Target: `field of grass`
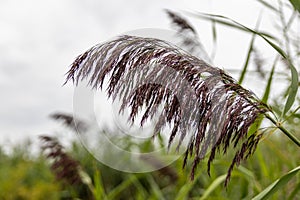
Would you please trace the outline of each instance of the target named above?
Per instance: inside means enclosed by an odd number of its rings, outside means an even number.
[[[78,161],[81,168],[88,176],[82,176],[92,181],[87,181],[71,184],[64,179],[57,180],[51,170],[51,164],[46,159],[43,153],[39,155],[31,156],[29,152],[30,147],[29,144],[20,145],[14,149],[13,153],[7,155],[1,152],[0,169],[0,199],[10,200],[21,199],[45,199],[45,195],[48,199],[92,199],[96,196],[100,199],[217,199],[250,199],[258,194],[277,179],[291,170],[300,165],[300,157],[298,147],[287,139],[273,135],[269,136],[260,143],[257,150],[253,156],[233,171],[232,177],[227,187],[224,187],[224,180],[233,155],[230,151],[227,156],[219,156],[214,162],[211,171],[211,177],[206,172],[206,166],[205,161],[198,167],[194,181],[190,181],[190,165],[186,168],[182,170],[182,158],[163,169],[157,171],[146,173],[139,173],[135,174],[122,172],[112,169],[102,164],[96,160],[78,143],[74,142],[71,148],[66,150],[69,156]],[[270,199],[300,199],[300,173],[291,179],[287,184],[280,188]],[[141,145],[141,148],[148,148],[146,143]]]

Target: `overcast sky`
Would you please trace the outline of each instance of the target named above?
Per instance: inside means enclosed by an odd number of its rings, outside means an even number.
[[[21,140],[28,136],[35,137],[40,134],[54,132],[58,124],[48,119],[48,114],[58,111],[72,113],[73,85],[69,84],[63,87],[64,76],[75,57],[90,47],[120,34],[137,29],[148,28],[170,29],[170,23],[164,12],[164,8],[179,12],[186,11],[195,11],[213,13],[230,17],[250,27],[254,27],[259,14],[262,10],[261,5],[254,0],[227,0],[223,1],[209,0],[192,0],[188,1],[176,0],[154,0],[150,1],[138,0],[131,0],[123,1],[117,0],[107,1],[85,0],[87,1],[75,0],[0,0],[0,88],[1,92],[0,117],[0,143]],[[225,28],[220,26],[218,30],[218,49],[214,64],[224,69],[240,68],[243,64],[251,36],[232,29]],[[198,31],[201,39],[209,52],[212,48],[211,31],[210,23],[197,19],[188,17]],[[261,27],[272,29],[272,15],[265,11]],[[266,47],[262,47],[265,57],[270,56]]]

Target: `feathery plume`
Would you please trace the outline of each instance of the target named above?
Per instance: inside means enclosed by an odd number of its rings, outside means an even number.
[[[56,112],[56,113],[51,114],[50,117],[51,118],[58,121],[62,121],[64,125],[65,125],[74,131],[79,131],[81,134],[81,132],[85,132],[88,128],[87,124],[83,121],[78,119],[75,119],[73,115],[64,113],[60,113]]]
[[[73,63],[67,74],[66,82],[72,79],[75,84],[84,79],[88,79],[90,85],[95,89],[102,89],[105,78],[108,78],[107,93],[114,101],[117,97],[121,102],[120,113],[126,108],[131,109],[129,120],[133,122],[140,111],[145,108],[140,122],[141,126],[158,112],[161,104],[163,109],[159,114],[159,120],[155,127],[154,137],[167,125],[172,125],[168,146],[169,148],[177,135],[179,139],[178,149],[182,142],[188,136],[189,142],[185,153],[183,167],[185,166],[189,157],[193,157],[191,176],[192,180],[198,165],[210,149],[209,159],[207,164],[209,173],[211,163],[214,159],[216,152],[226,153],[230,145],[238,149],[229,169],[225,184],[228,183],[233,166],[238,164],[252,154],[261,136],[256,134],[248,135],[248,130],[258,117],[268,111],[267,107],[259,101],[253,93],[237,84],[235,80],[221,69],[214,67],[178,48],[162,40],[124,35],[107,43],[96,45],[78,57]]]
[[[169,10],[165,10],[168,16],[172,21],[172,23],[174,27],[178,34],[177,35],[180,40],[181,38],[181,42],[179,42],[179,46],[191,54],[201,59],[210,64],[212,63],[211,59],[205,49],[203,45],[200,41],[198,34],[191,24],[184,18],[178,14]]]
[[[53,161],[51,167],[51,169],[55,175],[57,180],[61,180],[65,181],[70,184],[77,184],[82,182],[81,177],[79,173],[80,166],[78,162],[65,153],[63,147],[55,138],[48,136],[42,135],[44,136],[40,136],[40,140],[43,142],[41,147],[42,149],[46,154],[47,158],[52,160]]]
[[[192,26],[187,20],[180,16],[176,13],[169,10],[166,10],[166,12],[168,15],[172,20],[173,24],[174,24],[178,27],[180,32],[183,32],[187,30],[195,34],[196,36],[196,32],[195,30]]]

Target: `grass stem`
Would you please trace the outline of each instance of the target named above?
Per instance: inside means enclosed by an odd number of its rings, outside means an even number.
[[[287,136],[299,147],[300,147],[300,142],[291,132],[286,129],[279,123],[270,116],[267,114],[265,114],[266,118],[268,119],[279,129]]]

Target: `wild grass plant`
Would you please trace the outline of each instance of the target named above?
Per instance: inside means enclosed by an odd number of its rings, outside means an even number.
[[[162,144],[167,143],[171,149],[176,137],[180,138],[176,148],[184,147],[186,151],[182,158],[156,171],[145,173],[128,173],[115,170],[99,162],[76,141],[70,149],[64,148],[58,139],[45,135],[41,136],[42,152],[47,158],[47,163],[41,156],[30,159],[26,158],[26,151],[14,151],[10,156],[1,151],[0,199],[30,199],[29,194],[35,194],[34,199],[42,199],[43,194],[52,199],[233,199],[300,199],[299,162],[300,158],[299,149],[300,145],[299,120],[298,72],[300,53],[298,31],[293,28],[300,20],[300,2],[296,0],[286,1],[278,0],[276,4],[261,0],[256,0],[265,8],[275,13],[278,18],[279,35],[260,30],[258,25],[254,28],[250,28],[224,16],[204,13],[186,13],[186,16],[212,22],[214,40],[217,41],[217,26],[221,25],[236,31],[242,31],[252,36],[244,64],[237,81],[233,79],[229,73],[212,65],[213,61],[204,50],[196,30],[187,20],[180,15],[171,11],[166,11],[182,40],[181,48],[168,42],[153,38],[148,38],[125,35],[108,42],[94,46],[78,57],[73,63],[67,75],[67,81],[73,80],[76,84],[86,78],[91,88],[97,90],[106,89],[108,97],[121,100],[121,110],[130,109],[129,121],[136,121],[141,108],[145,108],[140,122],[141,126],[158,113],[159,119],[155,127],[154,137],[159,138]],[[265,84],[264,94],[260,97],[242,86],[251,72],[249,68],[252,61]],[[255,43],[259,37],[275,51],[272,65],[265,67]],[[87,131],[88,127],[83,120],[80,124],[72,115],[57,113],[51,117],[62,121],[73,131]],[[129,138],[125,138],[126,142],[125,149],[138,148],[139,153],[153,151],[156,147],[151,139],[137,144]],[[272,97],[274,80],[279,73],[289,84],[282,92]],[[168,141],[159,136],[166,125],[172,126]],[[105,79],[109,80],[107,88],[102,88]],[[161,160],[151,160],[152,164],[160,164]],[[49,164],[53,175],[46,169]],[[189,143],[180,143],[186,138]],[[104,131],[98,130],[99,136]],[[278,70],[284,66],[286,70]],[[164,105],[161,111],[159,105]]]
[[[84,177],[91,181],[92,187],[88,186],[89,181],[85,183],[75,184],[69,184],[63,179],[57,180],[48,167],[53,162],[45,162],[45,158],[41,155],[28,160],[27,150],[31,148],[27,144],[19,147],[9,155],[3,152],[1,155],[1,172],[0,170],[1,199],[44,199],[45,195],[49,199],[251,199],[262,191],[273,182],[285,173],[299,165],[299,154],[294,153],[299,150],[289,139],[281,138],[273,134],[269,136],[260,142],[255,153],[251,157],[232,172],[232,177],[226,189],[224,183],[226,177],[227,169],[230,164],[229,158],[235,153],[230,150],[226,156],[217,156],[211,168],[211,177],[208,176],[204,165],[199,166],[196,172],[194,181],[191,181],[189,176],[192,165],[187,165],[186,169],[182,170],[182,160],[178,160],[170,165],[166,169],[149,173],[141,173],[135,174],[118,171],[102,164],[93,158],[91,154],[83,148],[80,143],[74,142],[70,148],[63,150],[66,154],[80,164],[80,169],[85,172]],[[299,175],[297,175],[285,185],[281,187],[279,191],[273,194],[270,199],[299,199]],[[140,144],[141,150],[152,148],[149,142]],[[59,142],[57,139],[53,138],[55,142]]]
[[[295,168],[297,173],[299,162],[299,154],[295,154],[298,148],[292,141],[287,138],[282,138],[274,134],[263,139],[254,154],[247,161],[242,163],[237,169],[233,170],[231,179],[227,187],[223,187],[227,176],[227,169],[231,164],[231,159],[235,153],[231,148],[226,155],[217,155],[211,169],[210,177],[207,175],[205,165],[201,163],[195,173],[195,179],[190,181],[190,171],[192,168],[192,161],[188,163],[185,169],[182,169],[182,160],[179,159],[170,165],[157,171],[149,173],[139,173],[135,174],[118,171],[97,162],[89,152],[82,148],[80,144],[74,143],[72,154],[74,159],[80,161],[82,167],[89,176],[95,186],[91,187],[85,186],[86,190],[89,188],[94,188],[93,192],[100,199],[126,199],[130,198],[135,199],[251,199],[261,192],[280,177],[282,178],[277,187],[278,192],[266,194],[272,194],[271,199],[295,199],[299,198],[299,176],[294,171],[286,175],[285,173]],[[155,148],[152,141],[145,141],[138,146],[140,152],[154,150]],[[78,193],[76,197],[86,198],[86,192]],[[135,141],[125,140],[129,143],[127,151],[131,148],[130,144],[135,145]],[[204,162],[207,162],[209,158],[204,158]],[[98,178],[102,181],[97,183]],[[79,187],[74,184],[74,188]],[[76,188],[75,191],[81,191]],[[287,150],[286,146],[290,147]]]
[[[222,24],[252,34],[252,38],[246,60],[238,81],[236,81],[226,72],[205,62],[194,54],[194,49],[199,48],[200,42],[195,42],[196,31],[185,19],[173,12],[166,11],[177,27],[179,32],[189,32],[191,35],[183,35],[183,46],[191,48],[186,51],[165,41],[157,39],[125,35],[111,41],[93,47],[76,58],[67,74],[67,81],[71,80],[76,84],[85,79],[92,88],[102,90],[105,78],[108,78],[107,95],[114,100],[118,98],[121,102],[120,113],[126,108],[130,109],[129,121],[134,122],[139,112],[143,112],[140,122],[141,128],[147,120],[152,119],[159,110],[159,106],[163,104],[163,109],[159,114],[159,119],[155,126],[154,137],[162,132],[163,128],[168,125],[172,125],[168,145],[169,149],[174,139],[179,134],[179,143],[176,149],[180,149],[183,140],[188,136],[188,142],[183,163],[183,167],[187,166],[188,158],[193,158],[191,165],[191,179],[194,180],[197,167],[205,159],[207,163],[207,171],[210,176],[211,164],[218,153],[225,155],[230,147],[235,151],[224,181],[227,187],[233,168],[251,156],[255,151],[259,141],[277,128],[292,141],[296,146],[300,146],[299,139],[283,125],[284,121],[294,115],[298,110],[297,92],[299,83],[297,70],[295,66],[299,59],[297,43],[291,41],[293,34],[291,27],[294,21],[299,20],[299,12],[292,1],[294,7],[279,0],[277,8],[263,1],[258,2],[277,13],[281,23],[282,37],[276,37],[269,33],[250,28],[224,16],[202,13],[187,13],[193,17],[209,20],[214,24]],[[274,63],[271,69],[264,94],[261,99],[249,90],[245,89],[241,86],[246,76],[251,55],[255,53],[254,46],[256,37],[261,38],[277,52]],[[279,108],[272,105],[269,100],[275,68],[280,60],[284,62],[290,73],[286,75],[289,85],[281,98],[286,102]],[[262,199],[272,194],[296,175],[300,168],[298,166],[262,192],[255,198]],[[272,123],[273,127],[260,128],[263,119],[267,119]],[[287,20],[283,9],[290,9],[291,15]],[[256,58],[257,70],[261,69],[261,62]],[[208,158],[204,155],[210,150]]]

